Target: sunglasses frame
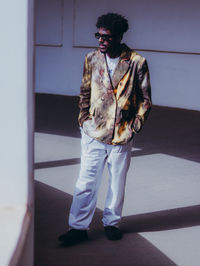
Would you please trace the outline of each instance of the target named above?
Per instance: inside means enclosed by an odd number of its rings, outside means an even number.
[[[97,31],[94,35],[96,39],[102,38],[104,41],[109,41],[112,37],[113,39],[113,35],[111,34],[101,34],[98,32]]]

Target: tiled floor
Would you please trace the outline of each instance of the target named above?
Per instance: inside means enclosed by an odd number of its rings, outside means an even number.
[[[105,237],[101,223],[102,212],[106,193],[108,172],[105,168],[98,199],[97,210],[94,217],[89,234],[90,238],[89,242],[73,247],[63,249],[58,247],[57,236],[67,229],[67,217],[72,198],[74,186],[80,166],[80,137],[77,123],[75,119],[77,115],[77,98],[69,97],[38,95],[37,102],[35,145],[35,186],[36,190],[35,199],[35,266],[56,265],[136,265],[154,266],[162,265],[199,266],[200,257],[199,251],[200,239],[200,166],[199,137],[200,129],[199,120],[200,116],[199,112],[159,107],[154,107],[150,116],[142,132],[135,139],[130,169],[127,178],[126,195],[121,226],[124,233],[124,238],[117,242],[108,241]]]

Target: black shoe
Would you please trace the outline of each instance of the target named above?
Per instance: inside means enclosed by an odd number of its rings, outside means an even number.
[[[120,240],[122,237],[122,233],[119,228],[118,228],[114,226],[105,226],[104,228],[106,237],[110,240]]]
[[[77,244],[84,241],[88,240],[88,237],[87,230],[82,230],[72,229],[70,230],[66,233],[59,236],[58,239],[61,243],[62,246],[69,246]]]

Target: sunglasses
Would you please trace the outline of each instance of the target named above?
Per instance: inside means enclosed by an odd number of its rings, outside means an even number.
[[[111,39],[112,37],[113,39],[113,35],[109,34],[101,34],[97,32],[97,33],[94,34],[96,39],[98,39],[102,38],[103,41],[107,41]]]

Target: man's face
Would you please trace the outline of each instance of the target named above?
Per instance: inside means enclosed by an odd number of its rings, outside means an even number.
[[[112,52],[115,48],[120,42],[119,38],[116,38],[118,37],[112,35],[110,30],[103,28],[99,28],[98,33],[94,35],[98,39],[99,43],[99,47],[101,52],[103,53],[107,53]]]

